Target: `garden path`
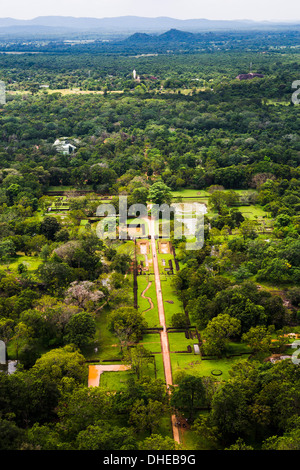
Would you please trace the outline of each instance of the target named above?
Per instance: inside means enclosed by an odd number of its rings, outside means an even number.
[[[163,301],[159,268],[157,254],[156,242],[155,233],[155,221],[153,217],[148,218],[149,229],[149,233],[151,236],[151,246],[155,279],[157,301],[158,307],[159,317],[160,323],[163,328],[160,334],[165,377],[168,393],[170,393],[170,388],[173,384],[171,363],[169,346],[168,335],[166,325],[165,315]],[[180,436],[178,427],[176,425],[176,419],[175,415],[171,415],[172,423],[173,435],[175,442],[180,443]]]

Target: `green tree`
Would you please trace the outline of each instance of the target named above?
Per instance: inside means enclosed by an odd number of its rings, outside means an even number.
[[[249,345],[252,350],[254,354],[261,353],[269,353],[272,340],[272,335],[269,329],[264,326],[258,325],[258,326],[250,328],[250,330],[242,335],[242,341]]]
[[[217,213],[220,214],[221,214],[222,210],[226,205],[226,201],[225,192],[218,190],[216,190],[210,195],[209,200],[209,205],[213,211],[219,212]]]
[[[246,220],[242,222],[239,227],[239,230],[245,241],[248,238],[253,239],[257,236],[256,229],[256,225],[255,221],[250,220]]]
[[[50,377],[46,375],[37,376],[31,371],[18,371],[10,375],[0,374],[0,393],[1,411],[4,416],[14,416],[14,421],[16,425],[22,428],[27,428],[36,423],[42,424],[46,422],[50,422],[57,417],[55,410],[58,404],[59,392],[56,382]]]
[[[30,238],[26,243],[25,248],[24,250],[27,255],[31,256],[32,254],[36,254],[40,253],[42,249],[47,243],[47,238],[43,235],[34,235],[36,236]]]
[[[71,391],[67,390],[63,393],[58,405],[58,416],[60,420],[60,424],[59,428],[63,430],[63,434],[66,440],[69,442],[75,441],[80,432],[85,430],[90,426],[97,425],[98,422],[105,422],[108,427],[114,416],[112,406],[111,398],[107,392],[99,387],[89,387],[82,385],[74,388]]]
[[[148,437],[141,442],[140,443],[138,449],[144,451],[169,450],[176,450],[176,448],[175,441],[169,437],[164,437],[158,434],[153,434],[149,437]]]
[[[236,451],[234,450],[239,451],[243,450],[245,451],[254,450],[254,448],[253,447],[246,444],[243,439],[239,438],[235,443],[236,444],[233,444],[228,448],[224,450]]]
[[[138,399],[134,404],[130,412],[129,420],[129,424],[133,426],[137,432],[148,431],[152,434],[158,429],[161,418],[164,413],[165,409],[164,405],[159,401],[154,401],[150,399],[146,404],[143,399]]]
[[[19,184],[13,183],[6,189],[6,194],[9,199],[11,205],[13,204],[18,195],[20,191],[21,187]]]
[[[6,343],[8,343],[10,339],[11,339],[13,335],[14,326],[14,322],[12,319],[3,317],[1,318],[0,319],[0,339],[4,341]]]
[[[52,291],[60,290],[66,287],[69,283],[73,281],[74,273],[72,269],[65,263],[52,262],[50,261],[40,265],[37,271],[41,279],[49,290]]]
[[[204,347],[206,354],[211,354],[221,356],[226,349],[226,345],[230,338],[234,337],[240,334],[241,328],[241,323],[239,319],[234,318],[227,314],[220,314],[211,320],[208,324],[204,333],[205,340]]]
[[[251,326],[257,323],[262,324],[267,323],[267,317],[265,309],[262,305],[256,305],[256,303],[251,301],[247,296],[239,293],[236,294],[238,295],[234,295],[232,299],[233,301],[232,305],[225,309],[225,313],[241,321],[241,332],[247,332]]]
[[[76,441],[78,450],[101,451],[107,450],[112,451],[137,450],[137,442],[132,430],[124,427],[114,427],[106,422],[101,423],[89,426],[78,434]]]
[[[121,344],[125,344],[129,341],[136,342],[142,334],[145,328],[147,328],[147,323],[143,317],[142,313],[132,307],[121,307],[109,314],[109,327],[110,331],[114,332],[120,340]]]
[[[252,435],[254,431],[251,417],[249,413],[249,403],[257,389],[256,383],[257,375],[254,364],[243,364],[237,366],[235,374],[230,380],[217,390],[212,399],[211,424],[217,429],[217,433],[223,441],[230,443],[239,437],[248,437]]]
[[[136,375],[138,379],[142,378],[146,371],[148,372],[148,365],[154,362],[151,353],[147,350],[141,345],[137,345],[136,347],[130,348],[124,356],[124,362],[131,365],[131,368]]]
[[[288,425],[286,430],[282,436],[273,436],[268,438],[263,442],[262,446],[262,450],[300,450],[300,423],[299,416],[294,416],[290,421]]]
[[[64,444],[61,439],[62,439],[57,429],[53,424],[49,424],[39,425],[38,423],[34,423],[32,427],[28,429],[26,434],[26,438],[22,447],[22,450],[26,449],[27,450],[41,450],[45,451],[54,450],[61,450],[64,448]]]
[[[0,260],[3,262],[5,262],[16,253],[16,248],[12,240],[8,239],[6,239],[0,242]]]
[[[27,326],[24,322],[19,322],[14,329],[14,334],[11,339],[14,343],[16,354],[17,361],[19,358],[19,354],[21,347],[25,345],[33,335],[33,330]]]
[[[220,446],[219,441],[221,437],[217,426],[213,424],[211,419],[211,415],[206,415],[200,414],[195,420],[191,428],[191,429],[199,439],[202,443],[204,439],[204,441],[209,443],[209,448],[219,448]]]
[[[193,421],[198,408],[206,404],[206,395],[205,388],[202,381],[202,378],[193,376],[185,376],[180,381],[177,388],[173,388],[170,402],[171,406],[178,410],[187,417],[189,421]]]
[[[172,315],[171,322],[171,323],[174,328],[186,328],[188,325],[188,320],[186,314],[184,313],[179,312]]]
[[[42,355],[36,362],[32,369],[33,374],[40,377],[46,376],[60,382],[63,378],[68,377],[73,378],[78,383],[83,383],[87,378],[87,370],[85,364],[85,360],[84,356],[70,345],[64,346],[66,347],[54,349]]]
[[[122,274],[126,274],[129,270],[131,262],[131,258],[129,255],[125,254],[120,254],[120,253],[115,255],[111,263],[111,269]]]
[[[94,338],[96,331],[96,323],[94,317],[90,313],[86,312],[81,312],[72,316],[69,322],[66,327],[66,332],[65,341],[74,344],[80,348],[89,344],[90,340]]]
[[[10,451],[20,450],[21,443],[24,437],[24,430],[20,429],[13,421],[5,419],[0,418],[0,450],[3,451],[12,450]]]
[[[56,233],[61,229],[61,225],[60,224],[55,217],[46,216],[43,220],[40,227],[41,233],[43,235],[48,239],[50,240],[54,240],[55,238]]]
[[[155,183],[149,188],[148,198],[152,203],[160,205],[163,204],[170,204],[172,199],[172,196],[170,188],[167,185],[160,181],[159,181]]]
[[[266,280],[273,283],[278,284],[282,283],[282,284],[290,282],[292,279],[293,269],[292,271],[292,266],[288,260],[279,258],[275,257],[271,259],[265,259],[262,264],[262,269],[258,271],[257,276],[257,280],[262,281]]]

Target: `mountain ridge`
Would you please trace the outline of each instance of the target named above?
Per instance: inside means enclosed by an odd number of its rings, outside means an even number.
[[[216,30],[229,29],[262,29],[279,27],[283,28],[300,25],[300,21],[290,22],[279,22],[244,20],[212,20],[203,18],[195,19],[178,19],[164,16],[158,17],[153,17],[131,16],[97,18],[89,17],[59,16],[39,16],[35,18],[27,20],[17,19],[8,17],[4,18],[0,18],[0,28],[18,26],[43,27],[41,26],[78,30],[88,30],[101,29],[104,31],[114,31],[147,32],[152,31],[161,32],[171,29],[182,29],[190,31]]]

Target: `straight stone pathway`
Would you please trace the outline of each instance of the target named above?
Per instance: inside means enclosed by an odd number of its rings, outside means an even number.
[[[155,234],[155,220],[151,217],[149,220],[149,233],[151,236],[151,246],[156,288],[157,302],[158,307],[159,319],[161,325],[163,329],[160,334],[161,341],[161,345],[164,368],[165,377],[168,393],[170,393],[170,385],[173,385],[171,362],[169,345],[165,316],[161,284],[158,261],[157,254]],[[172,415],[172,427],[174,440],[180,445],[180,435],[178,427],[176,425],[176,419],[175,415]]]
[[[169,344],[166,323],[163,300],[157,253],[155,234],[155,220],[151,217],[144,220],[148,222],[149,228],[149,233],[151,237],[151,247],[153,264],[156,290],[157,301],[160,325],[161,325],[163,329],[160,333],[160,338],[163,361],[165,378],[168,393],[170,394],[170,388],[173,384],[172,373]],[[90,365],[89,370],[88,387],[99,386],[100,377],[103,372],[114,371],[122,371],[130,369],[130,366],[122,365]],[[171,416],[173,436],[176,443],[180,444],[181,441],[179,429],[176,425],[176,415]],[[143,293],[144,294],[150,286],[148,286]]]

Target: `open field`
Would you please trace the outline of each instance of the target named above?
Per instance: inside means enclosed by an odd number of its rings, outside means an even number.
[[[206,200],[209,196],[209,194],[207,191],[194,189],[185,189],[187,188],[179,190],[173,191],[172,190],[172,195],[174,199],[177,198],[193,198],[197,199],[202,198],[206,198]]]
[[[257,205],[251,205],[249,206],[238,206],[238,210],[241,212],[244,217],[249,219],[254,220],[258,218],[267,218],[268,214],[264,211],[262,207]]]
[[[95,339],[98,343],[98,353],[93,354],[93,360],[98,360],[102,361],[114,358],[121,358],[121,350],[119,342],[117,338],[114,334],[109,331],[108,326],[108,313],[104,308],[96,318],[96,323],[97,331]]]
[[[182,354],[178,353],[176,354],[171,354],[172,369],[173,375],[176,379],[176,374],[179,372],[184,372],[188,374],[193,375],[200,377],[207,376],[212,377],[219,381],[222,380],[228,380],[229,376],[229,371],[236,362],[247,360],[248,356],[246,355],[233,357],[229,358],[215,359],[203,359],[199,356],[194,354]],[[218,376],[214,376],[211,372],[215,370],[223,372]]]
[[[138,344],[142,344],[145,348],[153,353],[161,353],[161,349],[160,334],[158,333],[155,333],[151,334],[144,334],[142,340]]]
[[[39,93],[45,93],[52,94],[59,93],[63,95],[63,96],[70,95],[86,95],[93,94],[104,95],[104,91],[100,90],[82,90],[78,88],[57,89],[43,88],[39,90]],[[26,94],[30,94],[32,93],[28,90],[7,90],[7,94],[15,95],[22,94],[20,95]],[[108,94],[120,94],[124,93],[123,90],[110,90],[112,91],[107,91]]]
[[[184,332],[168,332],[169,343],[170,347],[170,351],[173,353],[177,351],[186,351],[188,346],[194,347],[193,346],[194,344],[198,344],[198,340],[196,336],[192,339],[187,339]]]
[[[206,190],[191,189],[185,188],[181,188],[183,189],[172,191],[171,192],[173,198],[180,198],[178,197],[185,198],[209,198],[210,194],[210,192]],[[240,196],[241,196],[256,192],[255,190],[251,189],[235,189],[234,192]],[[233,191],[232,190],[226,189],[222,189],[222,193],[223,192]]]
[[[127,381],[132,374],[130,371],[120,371],[116,372],[103,372],[100,377],[100,388],[104,389],[108,391],[119,391],[123,389],[125,389]]]
[[[167,326],[172,326],[172,316],[176,313],[184,313],[183,307],[181,302],[178,298],[177,294],[171,284],[171,276],[164,275],[166,276],[161,276],[161,283],[165,314],[166,322]]]
[[[1,264],[0,267],[2,269],[16,272],[19,264],[23,264],[27,267],[28,271],[35,271],[39,266],[42,262],[42,260],[37,256],[32,256],[18,255],[18,256],[10,260],[6,263]]]

